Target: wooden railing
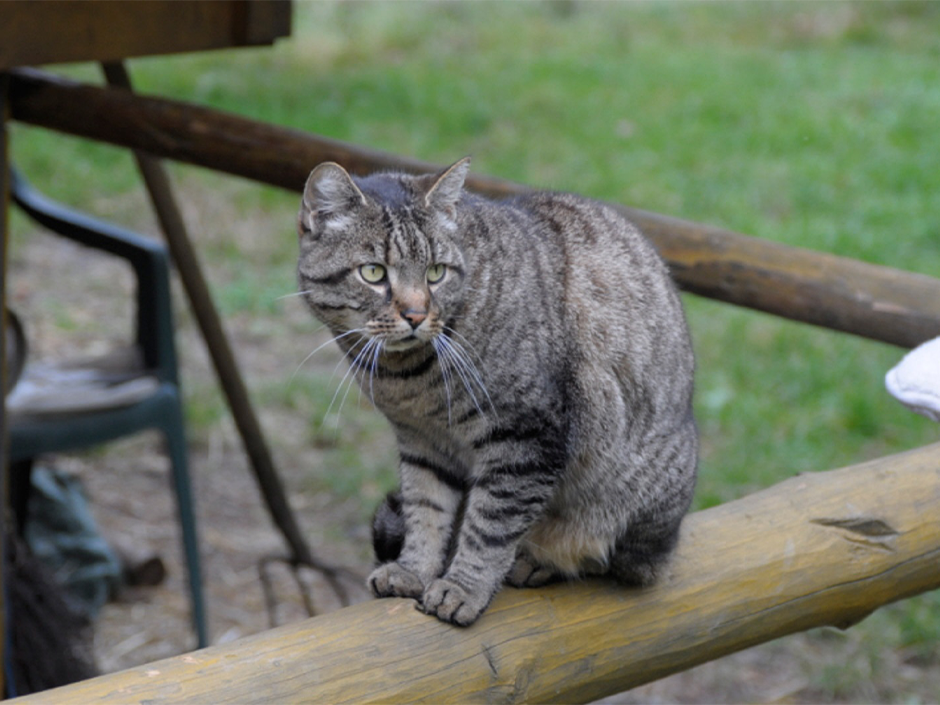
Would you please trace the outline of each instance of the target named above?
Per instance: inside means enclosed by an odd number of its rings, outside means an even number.
[[[940,444],[844,469],[800,475],[760,493],[688,516],[668,576],[653,589],[627,590],[602,579],[532,590],[502,590],[487,613],[468,630],[447,626],[414,610],[412,601],[396,599],[372,601],[240,640],[24,698],[23,702],[480,702],[590,701],[777,637],[822,625],[849,626],[884,604],[940,587]],[[710,297],[908,347],[940,335],[940,280],[786,246],[621,206],[656,243],[682,287]],[[24,71],[11,76],[10,103],[15,119],[243,176],[299,192],[312,165],[331,159],[358,173],[384,167],[423,172],[437,167],[180,103],[73,83]],[[477,191],[504,196],[522,192],[526,187],[475,175],[468,182]]]
[[[669,575],[656,588],[632,591],[601,579],[528,590],[504,589],[481,619],[467,630],[446,625],[415,610],[413,601],[400,599],[375,600],[243,639],[20,699],[25,703],[215,703],[528,702],[588,702],[772,639],[821,625],[850,626],[884,604],[940,587],[940,448],[939,444],[841,470],[799,475],[769,489],[687,517]]]
[[[715,299],[911,348],[940,334],[940,279],[784,245],[615,204],[640,226],[668,262],[680,287]],[[386,168],[422,173],[439,169],[438,165],[373,150],[184,103],[77,83],[31,70],[21,70],[11,75],[10,106],[13,119],[244,177],[300,193],[312,167],[323,161],[336,161],[358,174]],[[466,184],[475,191],[496,196],[512,196],[530,189],[519,184],[471,173]]]

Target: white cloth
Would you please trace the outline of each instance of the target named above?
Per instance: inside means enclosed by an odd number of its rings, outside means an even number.
[[[940,338],[935,338],[910,351],[896,366],[887,373],[885,383],[889,392],[910,409],[935,421],[940,422]]]

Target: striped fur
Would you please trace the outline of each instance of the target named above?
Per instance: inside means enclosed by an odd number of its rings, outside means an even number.
[[[377,515],[376,540],[382,561],[367,581],[375,595],[415,597],[425,612],[461,626],[475,622],[504,581],[516,586],[535,586],[563,577],[610,573],[627,584],[652,583],[674,545],[695,484],[697,440],[691,408],[693,357],[681,304],[663,263],[637,229],[610,207],[568,194],[539,193],[496,204],[462,190],[470,160],[464,159],[438,175],[379,174],[355,180],[336,164],[320,164],[308,178],[299,218],[301,289],[314,314],[331,328],[362,389],[391,422],[400,450],[401,491]]]

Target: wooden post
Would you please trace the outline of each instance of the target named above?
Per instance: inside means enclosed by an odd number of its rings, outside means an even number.
[[[940,334],[940,280],[929,277],[784,245],[615,204],[642,229],[667,260],[678,283],[687,290],[716,299],[906,347],[913,347]],[[411,172],[434,171],[440,166],[384,153],[175,101],[127,94],[24,70],[15,72],[11,84],[12,115],[18,120],[151,153],[158,156],[199,165],[300,192],[312,167],[325,160],[337,161],[356,173],[392,168]],[[493,196],[511,196],[529,191],[525,186],[471,173],[468,187]]]
[[[8,443],[6,422],[5,399],[7,379],[6,300],[6,273],[8,249],[9,162],[7,150],[7,131],[9,74],[0,71],[0,393],[0,439],[0,699],[5,694],[6,684],[7,633],[9,629],[6,618],[6,586],[11,577],[7,573],[6,538],[9,522],[9,484]]]
[[[449,626],[416,611],[411,600],[389,599],[372,601],[240,640],[26,698],[22,702],[86,703],[291,702],[365,703],[378,702],[586,702],[625,690],[754,645],[817,626],[848,627],[887,603],[940,587],[940,443],[841,470],[799,475],[762,492],[688,516],[669,574],[657,587],[634,591],[600,579],[530,590],[504,589],[478,623],[466,629]]]

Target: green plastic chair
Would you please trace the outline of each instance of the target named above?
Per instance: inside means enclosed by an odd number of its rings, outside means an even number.
[[[125,354],[102,360],[48,368],[27,364],[20,381],[7,398],[7,407],[11,468],[31,468],[32,460],[41,454],[69,451],[104,443],[147,429],[160,430],[166,440],[188,574],[194,627],[200,649],[208,644],[199,547],[188,466],[184,420],[178,380],[167,251],[160,243],[69,209],[39,194],[14,171],[11,175],[11,194],[15,203],[36,222],[55,233],[128,261],[137,278],[137,315],[135,344]],[[23,472],[14,472],[11,485],[23,487]]]

